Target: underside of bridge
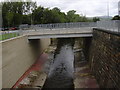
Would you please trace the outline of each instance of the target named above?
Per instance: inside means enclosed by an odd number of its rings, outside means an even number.
[[[51,34],[37,35],[28,35],[28,39],[35,39],[48,38],[70,38],[74,37],[72,38],[79,37],[92,37],[92,33],[72,33],[70,34]]]

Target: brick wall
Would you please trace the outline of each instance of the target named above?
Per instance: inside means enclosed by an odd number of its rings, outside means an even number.
[[[101,88],[120,88],[120,33],[109,32],[107,31],[95,29],[93,31],[93,38],[90,50],[90,61],[91,69],[97,80]]]

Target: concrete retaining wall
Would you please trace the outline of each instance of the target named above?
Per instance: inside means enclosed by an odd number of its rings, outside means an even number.
[[[91,69],[96,78],[98,82],[100,87],[103,88],[120,88],[120,33],[117,33],[105,31],[97,29],[96,28],[93,32],[93,38],[91,47],[90,56]]]
[[[1,71],[2,69],[2,88],[11,88],[16,82],[24,73],[35,61],[42,51],[43,50],[48,47],[50,41],[49,40],[51,39],[43,39],[39,41],[43,41],[38,44],[39,42],[35,42],[36,44],[41,45],[39,49],[35,47],[37,46],[33,44],[32,43],[34,42],[30,42],[27,40],[27,36],[20,36],[20,37],[2,42],[2,68],[0,68]],[[42,46],[43,44],[44,46],[44,47]],[[45,41],[48,40],[47,42]]]
[[[1,70],[2,66],[2,44],[0,42],[0,90],[2,89],[2,68]]]
[[[44,51],[42,50],[46,49],[46,47],[47,47],[51,44],[51,40],[48,38],[44,38],[40,39],[41,50],[39,51]]]

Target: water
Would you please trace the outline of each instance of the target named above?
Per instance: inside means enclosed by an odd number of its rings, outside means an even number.
[[[73,90],[74,88],[73,80],[74,64],[74,54],[73,49],[74,43],[74,39],[58,39],[57,48],[55,52],[54,59],[54,61],[50,68],[50,70],[47,78],[44,85],[42,90],[46,89],[47,88],[71,88]]]

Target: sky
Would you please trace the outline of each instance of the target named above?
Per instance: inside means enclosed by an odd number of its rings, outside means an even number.
[[[82,15],[84,15],[88,17],[101,16],[107,16],[108,14],[108,10],[109,12],[110,17],[111,16],[114,16],[118,14],[118,1],[120,1],[120,0],[34,0],[32,1],[36,1],[38,6],[40,6],[38,5],[42,6],[46,8],[50,8],[51,9],[55,7],[58,7],[61,11],[66,13],[67,12],[70,10],[76,10],[76,13]],[[108,9],[109,6],[109,10]]]

